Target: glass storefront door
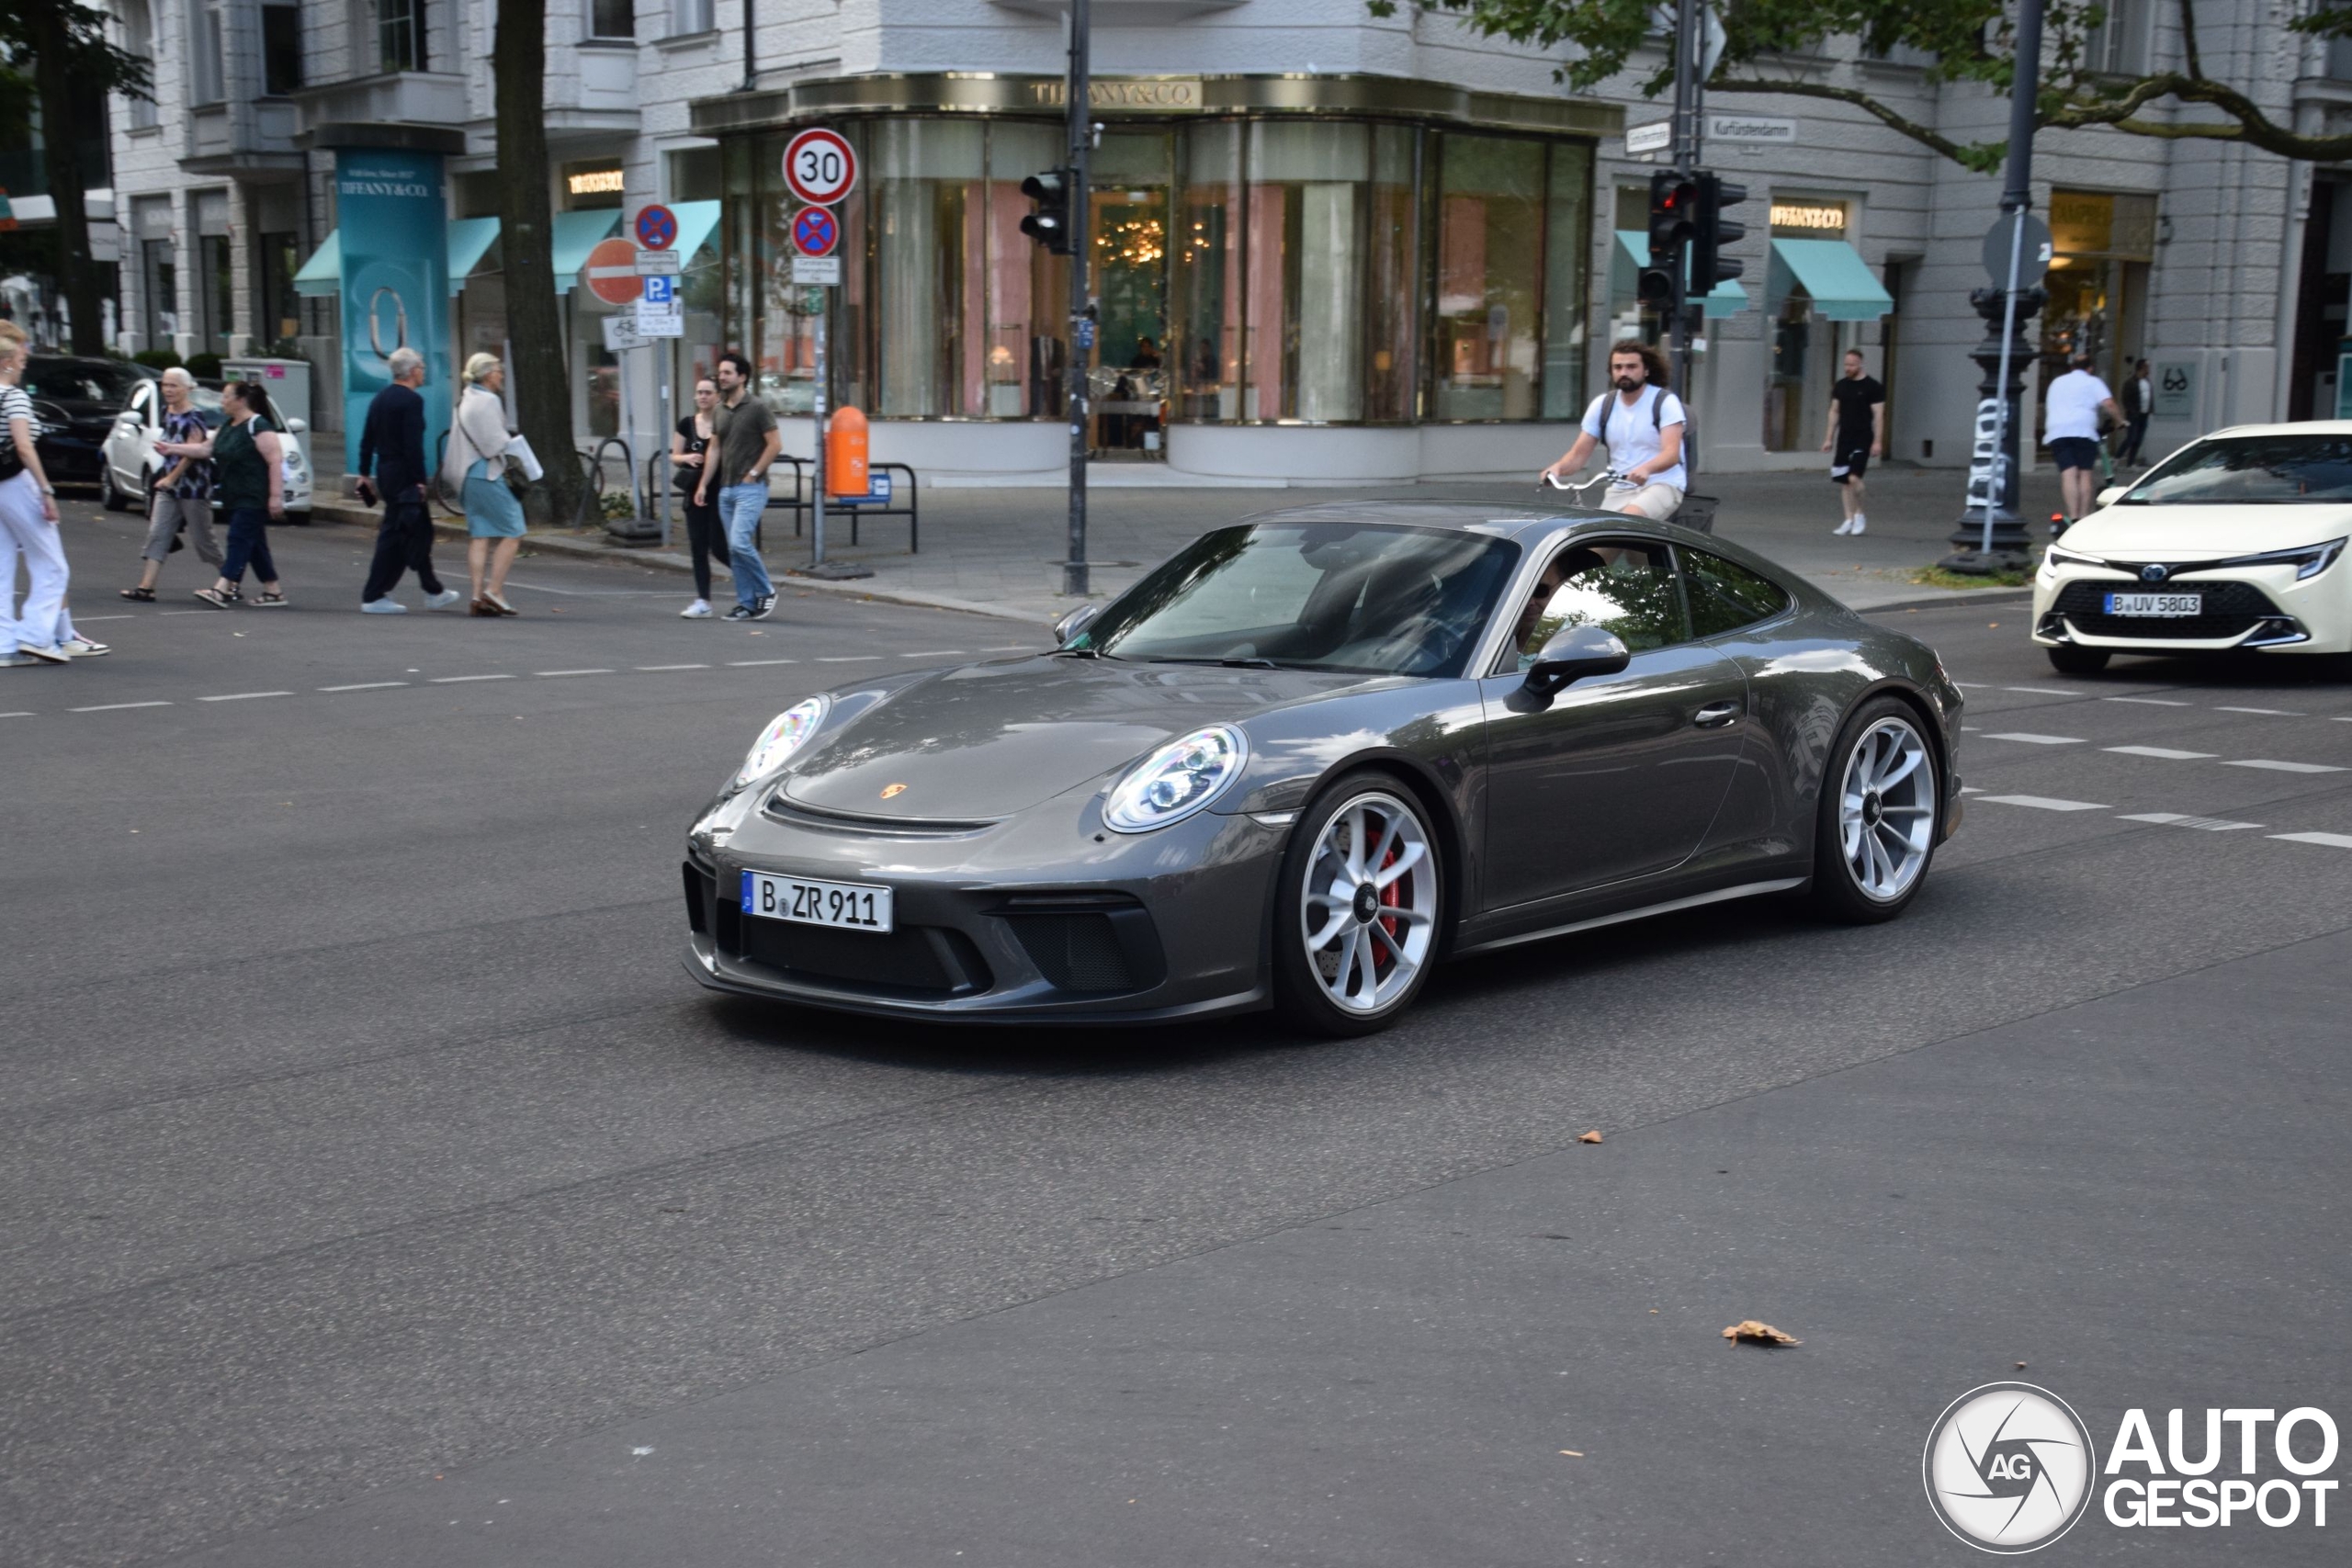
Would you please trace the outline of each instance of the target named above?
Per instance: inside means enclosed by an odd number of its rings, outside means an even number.
[[[1093,446],[1105,458],[1161,460],[1168,381],[1164,361],[1168,337],[1172,137],[1159,131],[1112,131],[1105,135],[1091,164],[1090,228],[1101,317],[1090,377],[1094,415]]]

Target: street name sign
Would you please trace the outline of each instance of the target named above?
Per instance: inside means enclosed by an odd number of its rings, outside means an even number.
[[[854,150],[839,133],[820,127],[799,131],[788,143],[783,157],[783,174],[790,192],[806,205],[829,207],[845,198],[856,183],[857,166]]]
[[[1734,145],[1793,144],[1797,140],[1797,123],[1791,118],[1725,114],[1709,114],[1707,120],[1707,138],[1710,141]]]
[[[635,253],[636,270],[640,276],[676,275],[682,270],[678,254],[674,250],[640,250]]]
[[[1672,120],[1666,119],[1627,129],[1624,139],[1626,153],[1630,156],[1654,152],[1667,149],[1672,142]]]

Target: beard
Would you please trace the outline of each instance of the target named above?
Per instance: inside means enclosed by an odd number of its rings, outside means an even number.
[[[1615,389],[1622,393],[1630,393],[1635,390],[1644,383],[1640,380],[1630,376],[1620,376],[1614,382]]]

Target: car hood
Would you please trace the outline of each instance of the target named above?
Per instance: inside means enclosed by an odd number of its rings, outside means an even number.
[[[967,666],[929,676],[892,692],[854,716],[786,777],[784,793],[788,801],[827,811],[910,820],[996,820],[1134,761],[1159,744],[1209,724],[1242,722],[1272,708],[1369,683],[1375,676],[1043,658]]]
[[[2067,531],[2060,548],[2132,560],[2210,558],[2266,552],[2327,541],[2352,533],[2352,504],[2232,506],[2156,505],[2112,506],[2086,517]]]

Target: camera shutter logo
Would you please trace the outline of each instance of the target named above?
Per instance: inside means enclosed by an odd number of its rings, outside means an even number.
[[[2069,1405],[2050,1392],[2031,1384],[2003,1382],[1973,1389],[1948,1406],[1930,1429],[1923,1458],[1923,1478],[1930,1506],[1948,1529],[1972,1546],[1995,1554],[2019,1554],[2038,1550],[2063,1536],[2086,1512],[2093,1488],[2096,1455],[2087,1429]]]

